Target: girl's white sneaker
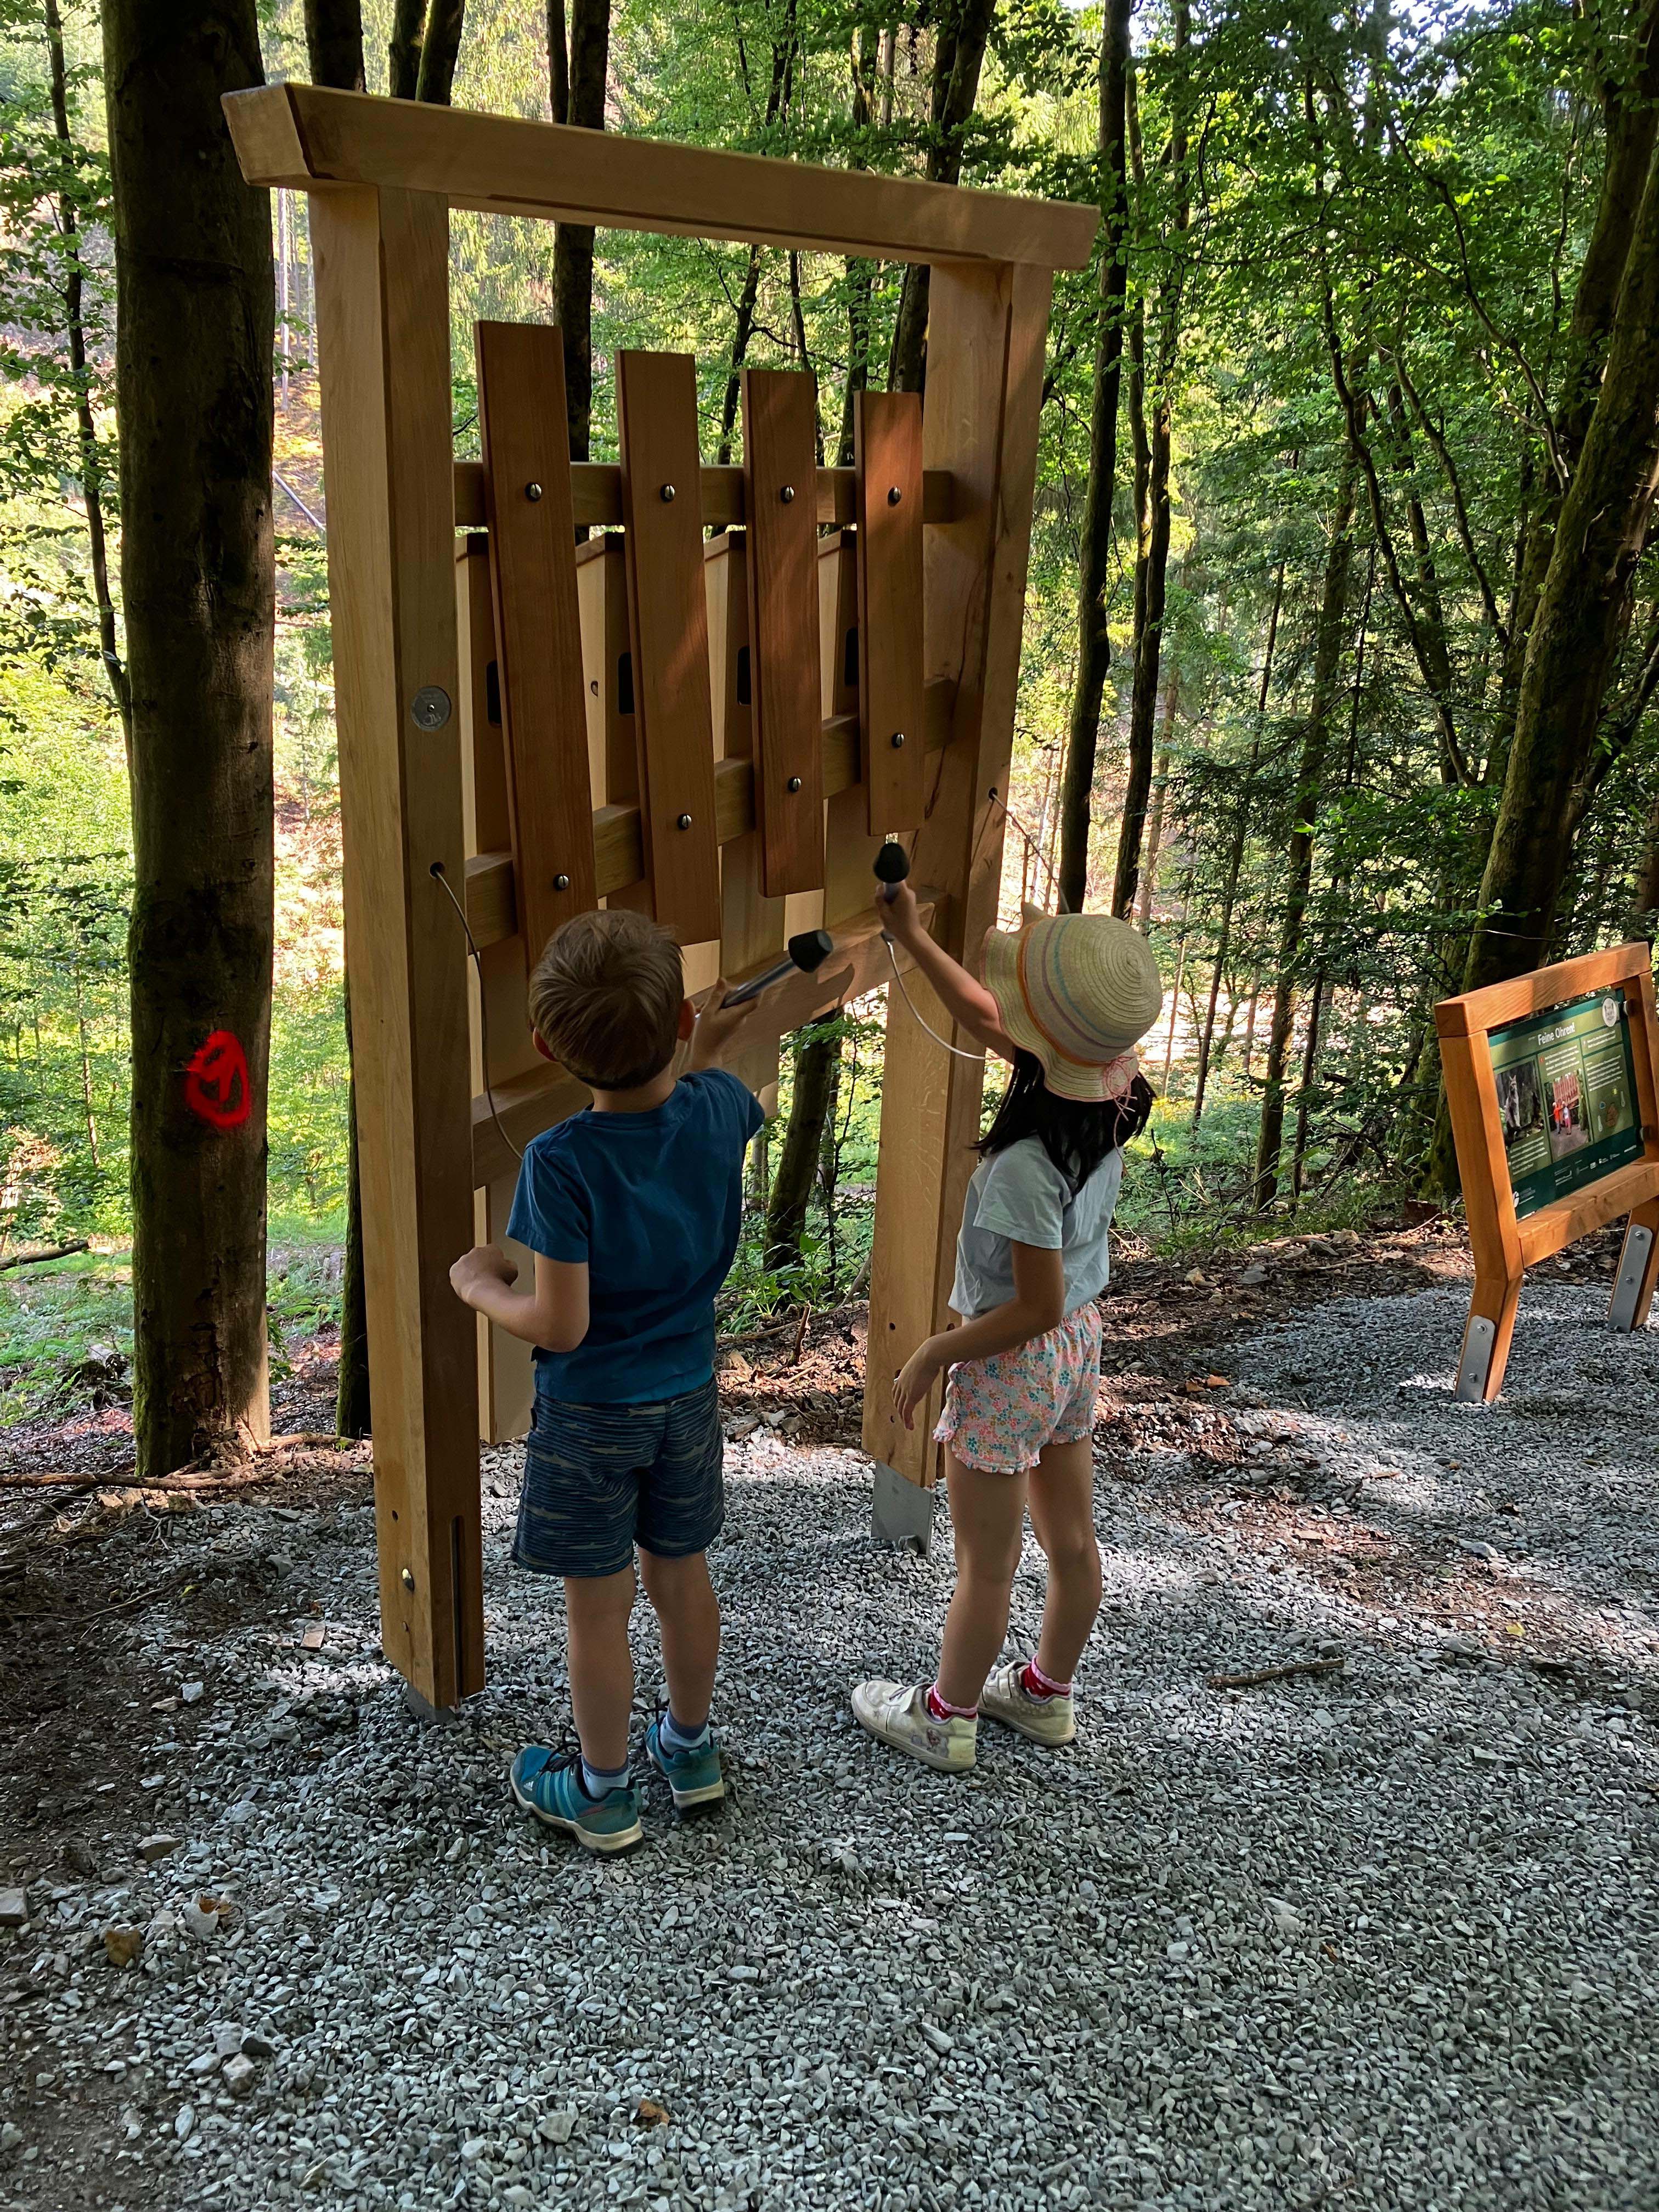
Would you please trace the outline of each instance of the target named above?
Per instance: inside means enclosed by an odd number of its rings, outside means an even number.
[[[976,1721],[964,1718],[936,1718],[927,1708],[927,1685],[905,1686],[880,1679],[854,1684],[851,1695],[852,1709],[860,1724],[874,1737],[938,1770],[956,1773],[971,1769],[975,1760]]]
[[[1054,1748],[1072,1742],[1076,1735],[1073,1702],[1071,1693],[1044,1698],[1032,1696],[1024,1683],[1024,1662],[1016,1662],[994,1669],[981,1694],[981,1711],[1037,1742]]]

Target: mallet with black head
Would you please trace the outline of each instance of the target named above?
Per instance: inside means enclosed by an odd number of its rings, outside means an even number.
[[[813,974],[834,951],[834,938],[826,930],[816,929],[798,933],[788,939],[787,956],[750,981],[730,992],[722,1003],[726,1008],[750,1003],[776,982],[796,972]]]

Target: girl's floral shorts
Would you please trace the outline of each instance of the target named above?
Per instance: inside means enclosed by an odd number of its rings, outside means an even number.
[[[963,1464],[985,1472],[1015,1473],[1034,1467],[1047,1445],[1079,1441],[1092,1434],[1100,1373],[1102,1330],[1098,1309],[1090,1303],[1068,1314],[1056,1328],[1012,1351],[951,1367],[942,1416],[934,1433]]]

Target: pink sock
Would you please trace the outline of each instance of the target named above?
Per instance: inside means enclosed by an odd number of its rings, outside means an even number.
[[[935,1681],[927,1690],[925,1701],[927,1711],[933,1718],[941,1720],[957,1718],[972,1720],[977,1718],[978,1705],[965,1706],[953,1705],[944,1699]]]
[[[1072,1681],[1059,1681],[1047,1675],[1034,1659],[1027,1662],[1022,1672],[1022,1685],[1029,1695],[1036,1698],[1049,1699],[1071,1694],[1073,1688]]]

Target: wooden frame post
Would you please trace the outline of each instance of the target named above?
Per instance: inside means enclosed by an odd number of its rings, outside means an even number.
[[[934,267],[930,287],[929,377],[924,424],[924,465],[951,471],[957,484],[953,520],[929,533],[924,552],[924,624],[927,676],[955,685],[952,724],[914,842],[913,871],[945,894],[935,935],[956,957],[971,962],[998,915],[1006,787],[1017,695],[1051,272],[1026,266],[975,267]],[[890,992],[870,1307],[864,1445],[878,1465],[875,1520],[878,1535],[925,1541],[932,1510],[905,1484],[930,1489],[938,1480],[939,1449],[931,1439],[942,1386],[936,1385],[908,1431],[895,1418],[890,1397],[894,1373],[922,1338],[944,1328],[983,1084],[983,1064],[931,996],[910,984],[918,1011],[958,1053],[930,1038],[896,992]]]
[[[443,1708],[483,1685],[483,1626],[475,1322],[449,1289],[448,1267],[472,1239],[467,975],[460,925],[434,866],[459,893],[465,884],[451,424],[447,203],[440,197],[387,188],[317,193],[313,206],[345,870],[346,940],[352,981],[383,1645],[388,1656],[422,1699]]]

